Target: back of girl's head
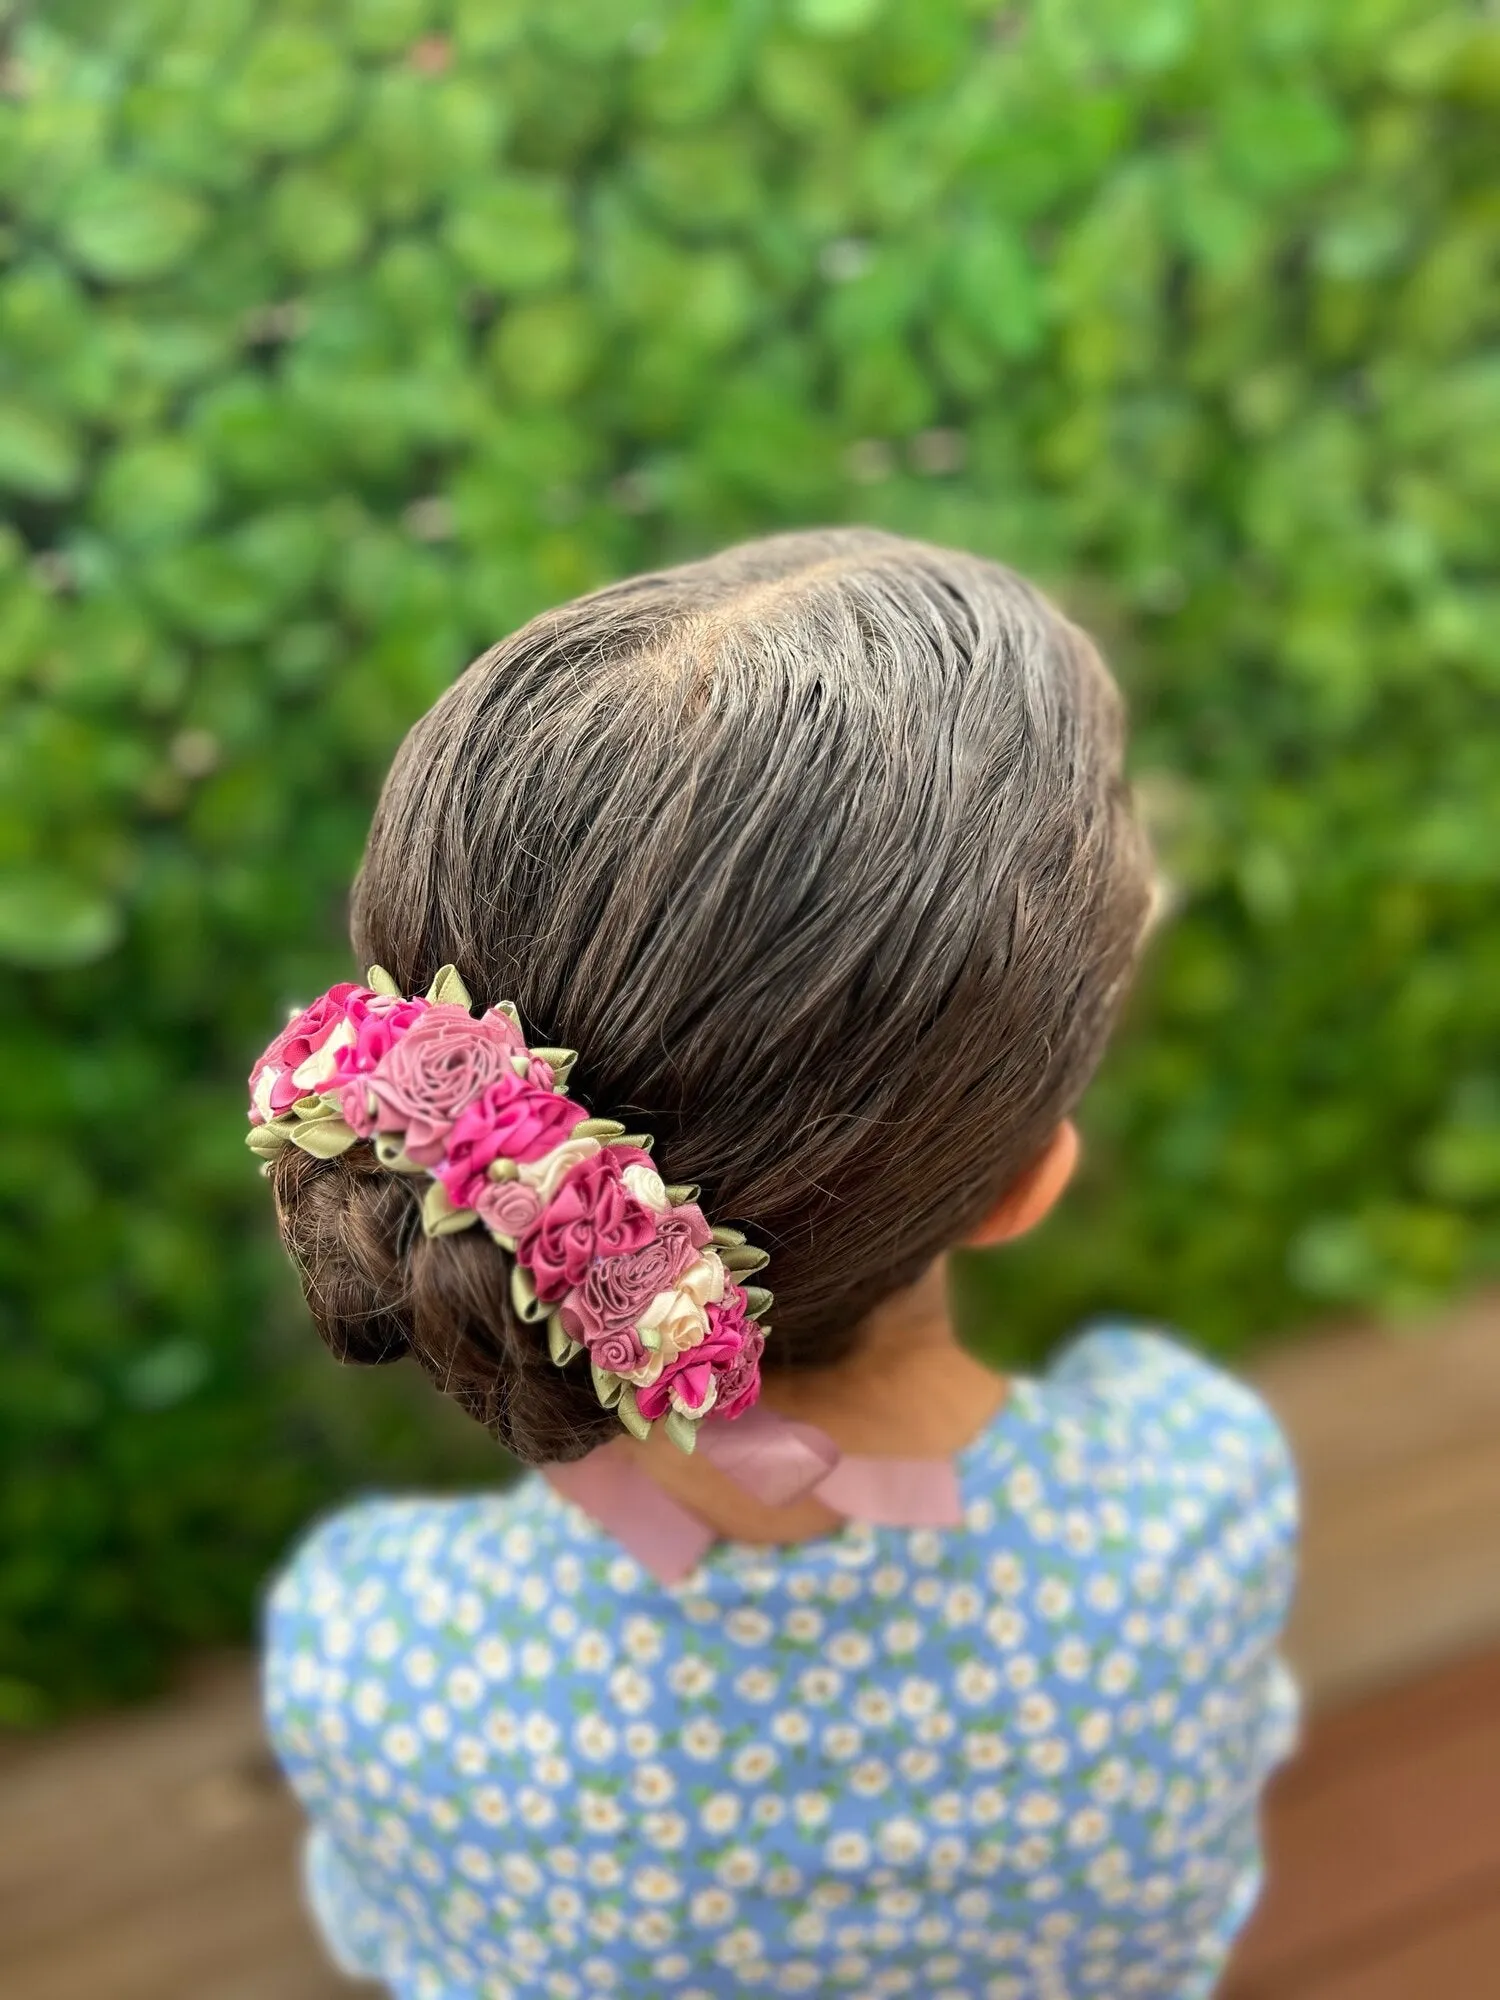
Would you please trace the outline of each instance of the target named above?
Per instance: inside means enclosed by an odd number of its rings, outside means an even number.
[[[477,660],[408,735],[385,786],[354,895],[352,931],[360,965],[383,964],[405,992],[421,992],[442,964],[454,962],[478,1005],[514,1000],[531,1039],[581,1051],[570,1089],[596,1112],[651,1132],[667,1180],[702,1183],[704,1208],[770,1250],[777,1299],[765,1367],[823,1366],[849,1352],[862,1316],[976,1224],[1074,1106],[1100,1055],[1132,967],[1148,903],[1149,865],[1123,789],[1120,701],[1091,643],[1027,583],[993,563],[867,530],[776,536],[682,568],[624,581],[539,618]],[[554,1368],[534,1329],[514,1320],[502,1258],[479,1232],[425,1239],[411,1181],[379,1171],[364,1148],[326,1162],[286,1147],[274,1171],[282,1227],[325,1340],[343,1358],[376,1362],[409,1352],[524,1459],[569,1458],[619,1433],[582,1372]]]

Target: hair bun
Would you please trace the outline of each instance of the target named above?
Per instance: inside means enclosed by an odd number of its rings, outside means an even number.
[[[331,1159],[319,1159],[288,1145],[271,1164],[270,1175],[282,1240],[300,1275],[304,1295],[320,1336],[339,1362],[382,1366],[411,1354],[440,1387],[517,1457],[529,1463],[572,1460],[620,1433],[614,1415],[601,1408],[586,1377],[580,1382],[552,1365],[545,1346],[516,1317],[503,1259],[478,1234],[429,1238],[422,1233],[419,1186],[380,1167],[367,1145]]]

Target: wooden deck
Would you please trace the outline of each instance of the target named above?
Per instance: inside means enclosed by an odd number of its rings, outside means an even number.
[[[1316,1721],[1302,1756],[1276,1782],[1268,1805],[1269,1870],[1267,1891],[1244,1939],[1219,2000],[1493,2000],[1500,1991],[1500,1649],[1491,1651],[1328,1714]]]
[[[1468,1310],[1435,1335],[1404,1341],[1356,1335],[1280,1355],[1260,1377],[1292,1433],[1304,1471],[1307,1515],[1304,1579],[1291,1650],[1315,1708],[1305,1747],[1269,1799],[1269,1887],[1219,2000],[1495,2000],[1500,1993],[1500,1311],[1493,1299]],[[258,1729],[248,1661],[203,1662],[173,1701],[0,1750],[0,2000],[355,2000],[363,1993],[324,1966],[299,1904],[294,1866],[299,1819],[268,1761]]]

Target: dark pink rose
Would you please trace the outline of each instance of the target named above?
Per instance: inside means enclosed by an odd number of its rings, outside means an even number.
[[[541,1214],[542,1204],[536,1191],[518,1180],[492,1181],[485,1179],[472,1204],[487,1228],[515,1242],[531,1228]]]
[[[573,1167],[563,1179],[539,1219],[518,1246],[518,1259],[530,1272],[540,1300],[556,1304],[573,1288],[581,1285],[595,1261],[641,1250],[655,1235],[656,1215],[623,1186],[622,1173],[630,1158],[620,1159],[621,1149],[608,1147]]]
[[[476,1020],[461,1005],[429,1005],[423,1016],[397,1040],[362,1084],[376,1099],[375,1130],[404,1133],[404,1152],[417,1163],[433,1167],[442,1156],[456,1118],[491,1085],[505,1076],[518,1083],[509,1059],[517,1050],[516,1030],[506,1017],[491,1014]]]
[[[636,1389],[637,1407],[649,1422],[665,1416],[672,1407],[680,1406],[687,1414],[701,1409],[708,1397],[710,1385],[728,1373],[744,1347],[744,1324],[742,1316],[738,1324],[711,1305],[708,1309],[711,1329],[703,1341],[667,1362],[655,1383]]]
[[[305,1092],[292,1082],[292,1072],[319,1050],[345,1019],[347,1005],[353,996],[366,994],[366,990],[349,981],[337,984],[292,1018],[266,1049],[253,1068],[249,1079],[252,1099],[251,1120],[255,1123],[265,1122],[256,1101],[257,1088],[266,1070],[280,1070],[271,1086],[268,1101],[273,1114],[286,1110]]]
[[[589,1346],[590,1358],[602,1370],[624,1375],[644,1365],[649,1357],[633,1327],[625,1326],[613,1328]],[[563,1321],[566,1327],[566,1310]]]
[[[657,1216],[655,1239],[631,1255],[607,1258],[594,1265],[562,1306],[563,1323],[570,1336],[594,1349],[596,1343],[620,1328],[631,1326],[659,1292],[669,1290],[712,1238],[709,1227],[697,1206],[684,1205]]]
[[[370,1097],[362,1081],[380,1065],[395,1044],[432,1009],[423,999],[405,999],[390,995],[357,993],[348,1005],[347,1017],[356,1034],[353,1044],[339,1052],[335,1070],[324,1090],[342,1092],[341,1102],[344,1119],[360,1135],[367,1138],[376,1128],[377,1114],[370,1109]]]
[[[399,1038],[431,1011],[430,1004],[422,999],[407,999],[389,995],[357,993],[347,1007],[346,1016],[355,1033],[355,1042],[338,1053],[336,1069],[331,1081],[336,1087],[373,1071]]]
[[[458,1117],[449,1134],[444,1158],[435,1171],[456,1207],[474,1207],[488,1167],[496,1159],[505,1158],[519,1163],[537,1160],[560,1144],[587,1115],[582,1107],[561,1096],[540,1090],[507,1069]]]
[[[760,1363],[765,1344],[764,1335],[756,1322],[745,1317],[744,1293],[732,1283],[727,1285],[724,1302],[708,1308],[709,1322],[716,1332],[726,1324],[741,1334],[741,1344],[735,1357],[718,1376],[718,1391],[714,1408],[714,1416],[729,1419],[738,1417],[758,1400],[761,1384]]]

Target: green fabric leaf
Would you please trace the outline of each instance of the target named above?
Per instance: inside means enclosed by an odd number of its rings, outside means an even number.
[[[698,1422],[685,1416],[674,1408],[669,1411],[662,1424],[665,1434],[679,1450],[690,1456],[696,1448],[698,1428]]]
[[[614,1407],[624,1427],[638,1440],[643,1441],[649,1436],[652,1426],[641,1414],[637,1406],[634,1388],[628,1384],[623,1386],[622,1391]]]
[[[737,1277],[765,1268],[771,1260],[768,1252],[748,1245],[724,1247],[719,1254],[726,1270]]]
[[[425,1191],[421,1206],[421,1217],[424,1234],[431,1238],[458,1233],[475,1226],[480,1219],[473,1209],[455,1207],[441,1181],[433,1180]]]
[[[511,1297],[519,1318],[528,1323],[539,1323],[547,1319],[551,1309],[537,1299],[534,1283],[523,1265],[514,1264],[511,1271]]]
[[[547,1324],[549,1353],[555,1365],[564,1366],[584,1350],[582,1345],[567,1335],[557,1312],[553,1311],[549,1316]]]
[[[467,1011],[472,1009],[472,998],[453,965],[449,964],[441,967],[428,990],[426,998],[434,1004],[460,1006]]]
[[[622,1400],[628,1386],[620,1376],[591,1364],[591,1378],[595,1392],[602,1407],[609,1409],[616,1408]]]
[[[339,1117],[307,1122],[299,1121],[288,1129],[290,1142],[314,1157],[326,1159],[340,1156],[356,1143],[357,1135]]]

